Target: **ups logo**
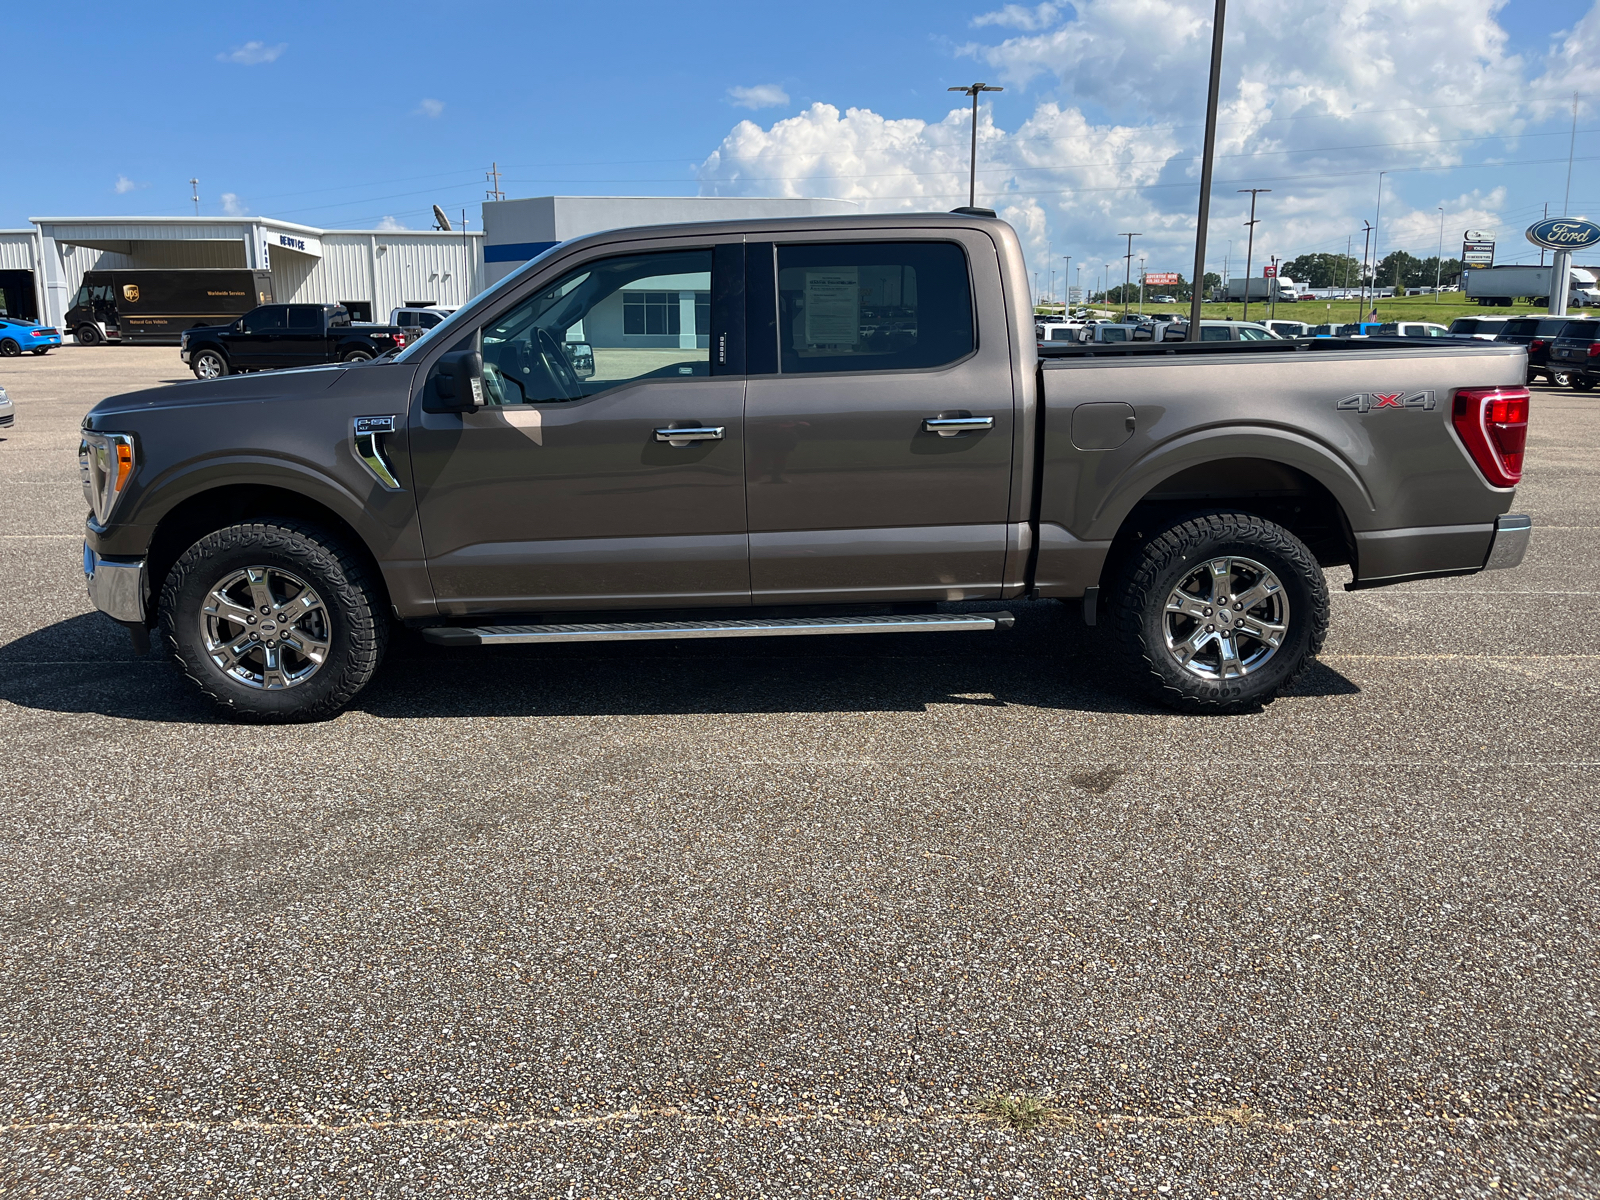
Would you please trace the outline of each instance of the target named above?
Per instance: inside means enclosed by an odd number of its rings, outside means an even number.
[[[140,293],[138,285],[134,284],[125,284],[122,288],[122,292],[124,300],[130,303],[136,303],[139,301]]]

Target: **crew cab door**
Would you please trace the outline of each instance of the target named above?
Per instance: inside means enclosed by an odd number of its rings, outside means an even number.
[[[998,262],[992,242],[974,231],[909,236],[797,241],[750,247],[749,385],[746,424],[752,591],[755,603],[978,599],[999,597],[1006,553],[1013,438],[1013,382]]]
[[[274,359],[273,366],[290,367],[328,362],[329,332],[325,327],[325,309],[320,305],[289,305],[288,309],[287,330],[268,342],[268,354]]]
[[[267,305],[255,308],[241,317],[238,327],[222,335],[225,350],[234,369],[264,369],[280,365],[278,358],[280,347],[275,339],[282,339],[287,333],[287,305]]]
[[[710,371],[712,250],[676,249],[598,255],[533,284],[470,335],[434,352],[482,346],[486,407],[466,414],[426,411],[438,370],[428,370],[413,409],[410,443],[428,565],[440,610],[451,613],[602,608],[749,605],[744,483],[744,378]]]

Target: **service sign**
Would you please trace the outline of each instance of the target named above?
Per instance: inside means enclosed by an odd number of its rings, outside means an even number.
[[[1536,245],[1557,250],[1575,250],[1584,249],[1600,244],[1600,225],[1587,220],[1568,218],[1552,218],[1535,223],[1526,230],[1527,240]]]

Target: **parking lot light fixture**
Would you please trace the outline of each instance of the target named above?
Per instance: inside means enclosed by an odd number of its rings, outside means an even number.
[[[1253,249],[1253,236],[1254,226],[1258,223],[1255,214],[1257,195],[1264,193],[1270,193],[1272,189],[1237,189],[1241,194],[1248,192],[1251,196],[1250,217],[1246,224],[1248,230],[1247,251],[1247,260],[1244,289],[1244,299],[1242,320],[1248,321],[1249,295],[1251,287],[1251,277]]]
[[[1433,301],[1438,304],[1442,270],[1442,249],[1444,226],[1444,208],[1439,205],[1440,220],[1438,250],[1436,254],[1436,283]]]
[[[1225,20],[1225,0],[1215,0],[1210,67],[1202,158],[1194,269],[1191,299],[1188,341],[1200,341],[1200,335],[1210,197],[1215,147]]]
[[[972,99],[972,118],[971,151],[969,170],[969,207],[975,207],[975,173],[978,119],[978,103],[979,95],[984,92],[999,92],[1005,90],[1001,87],[988,85],[981,82],[976,82],[970,85],[949,87],[947,91],[958,92],[970,95]]]
[[[1118,234],[1128,239],[1128,248],[1125,256],[1125,283],[1122,298],[1124,310],[1123,315],[1124,322],[1128,320],[1129,310],[1128,298],[1131,287],[1131,262],[1133,255],[1131,247],[1132,237],[1143,235],[1139,233],[1124,233]]]

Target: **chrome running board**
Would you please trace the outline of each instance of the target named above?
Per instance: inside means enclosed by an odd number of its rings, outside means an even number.
[[[1014,625],[1012,613],[1002,611],[964,614],[933,613],[908,615],[724,620],[512,625],[469,627],[437,626],[422,629],[422,636],[427,642],[447,646],[471,646],[606,641],[854,634],[874,633],[990,631]]]

